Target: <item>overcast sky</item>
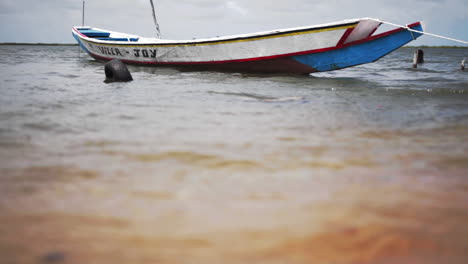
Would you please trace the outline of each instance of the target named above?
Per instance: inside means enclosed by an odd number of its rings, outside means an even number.
[[[443,35],[468,41],[468,0],[328,0],[324,1],[310,0],[154,0],[157,14],[163,37],[169,39],[187,39],[247,33],[283,28],[311,25],[361,17],[373,17],[399,24],[404,24],[420,21],[425,22],[427,32]],[[74,43],[71,33],[71,26],[81,24],[81,16],[82,0],[0,0],[0,42],[9,42]],[[149,0],[86,0],[86,25],[150,37],[155,36]],[[426,36],[411,44],[416,45],[463,45]]]

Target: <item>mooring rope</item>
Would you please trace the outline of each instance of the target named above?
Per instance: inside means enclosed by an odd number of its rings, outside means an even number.
[[[397,27],[404,28],[409,31],[427,35],[431,36],[448,40],[465,44],[468,44],[468,41],[461,40],[447,37],[431,33],[421,31],[412,29],[407,26],[400,25],[384,21],[376,19],[371,18],[371,20],[373,20],[382,23]]]
[[[152,14],[153,18],[156,28],[157,34],[157,38],[161,38],[161,34],[159,25],[156,18],[155,8],[154,7],[153,0],[150,0],[150,2],[152,9]]]

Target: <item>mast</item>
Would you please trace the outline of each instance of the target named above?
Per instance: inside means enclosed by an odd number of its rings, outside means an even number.
[[[85,0],[83,0],[82,15],[82,26],[84,26],[85,18]]]
[[[152,14],[156,29],[156,36],[157,38],[161,38],[161,34],[159,25],[156,18],[155,8],[154,7],[153,0],[150,0],[150,2],[152,9]]]

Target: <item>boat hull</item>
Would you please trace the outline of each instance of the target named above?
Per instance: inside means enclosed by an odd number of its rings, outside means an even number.
[[[152,44],[148,39],[126,38],[105,38],[89,37],[81,32],[85,31],[89,33],[90,29],[73,28],[73,35],[83,49],[96,59],[105,61],[114,59],[118,59],[131,64],[161,66],[171,66],[182,67],[195,70],[208,70],[246,72],[279,73],[297,73],[304,74],[316,72],[336,70],[367,63],[373,62],[422,35],[403,28],[396,29],[376,35],[372,35],[380,24],[374,20],[363,19],[323,26],[279,31],[240,36],[202,40],[197,40],[181,42],[171,41],[156,41]],[[421,23],[414,23],[408,27],[422,31]],[[101,36],[97,30],[95,35]]]

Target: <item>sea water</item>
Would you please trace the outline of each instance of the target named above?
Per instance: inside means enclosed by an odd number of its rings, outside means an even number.
[[[134,82],[105,84],[103,63],[95,61],[74,46],[0,46],[0,258],[7,263],[345,263],[466,263],[468,259],[468,80],[468,73],[460,71],[460,61],[468,55],[468,50],[460,48],[425,48],[425,64],[412,68],[413,48],[403,48],[374,63],[338,71],[302,76],[291,76],[189,71],[167,68],[129,66]]]

